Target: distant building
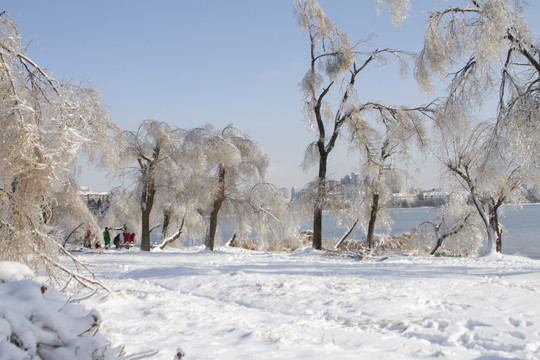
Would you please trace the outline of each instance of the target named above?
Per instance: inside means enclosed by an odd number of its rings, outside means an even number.
[[[91,200],[98,201],[100,200],[101,202],[108,201],[110,195],[106,192],[94,192],[88,187],[82,186],[80,187],[79,188],[79,194],[82,200],[87,202]]]
[[[450,193],[441,191],[441,189],[430,189],[432,190],[422,191],[417,195],[419,200],[447,200],[449,196],[449,194]]]
[[[351,174],[349,175],[347,175],[341,179],[341,184],[353,184],[357,185],[360,184],[360,174],[357,172],[351,172]]]
[[[109,194],[106,192],[93,192],[89,187],[81,186],[79,189],[79,195],[88,208],[95,214],[102,213],[109,208]]]

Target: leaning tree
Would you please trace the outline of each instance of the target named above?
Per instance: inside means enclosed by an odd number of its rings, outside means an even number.
[[[0,259],[22,261],[35,269],[44,268],[51,274],[58,273],[54,270],[69,271],[56,260],[59,251],[69,255],[61,246],[64,236],[59,225],[64,215],[82,212],[91,217],[76,194],[78,189],[71,176],[79,160],[78,154],[85,153],[92,163],[113,169],[117,163],[116,151],[111,151],[110,147],[119,131],[100,104],[100,98],[94,89],[84,84],[76,85],[56,80],[27,55],[14,21],[4,12],[0,16],[0,125],[2,129],[0,145],[0,177],[1,181],[0,202]],[[75,275],[76,279],[85,281],[83,275]],[[53,210],[62,208],[63,214]]]

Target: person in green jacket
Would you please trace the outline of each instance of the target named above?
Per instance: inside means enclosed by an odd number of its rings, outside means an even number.
[[[105,246],[106,249],[110,248],[110,235],[108,227],[106,227],[104,232],[103,233],[104,242]]]

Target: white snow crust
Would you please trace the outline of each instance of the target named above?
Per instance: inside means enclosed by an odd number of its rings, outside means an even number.
[[[114,345],[125,344],[127,353],[160,350],[153,358],[172,360],[180,348],[186,354],[183,359],[404,359],[416,358],[477,359],[540,359],[540,261],[505,255],[476,258],[445,258],[391,257],[385,260],[326,257],[323,252],[305,249],[290,253],[257,252],[224,247],[213,253],[200,248],[176,249],[147,253],[135,249],[79,254],[80,260],[98,265],[97,273],[113,291],[87,300],[87,307],[99,309],[103,318],[101,331]]]

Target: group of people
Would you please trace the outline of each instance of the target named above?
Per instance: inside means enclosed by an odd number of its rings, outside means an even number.
[[[135,233],[129,231],[125,225],[119,229],[113,229],[106,226],[103,234],[103,238],[105,250],[111,248],[111,237],[110,230],[120,230],[113,239],[113,243],[117,249],[122,246],[133,244],[135,240]],[[88,248],[92,248],[92,240],[96,237],[92,235],[91,230],[87,230],[87,233],[84,239],[84,246]],[[96,249],[102,248],[100,239],[96,240],[94,245]],[[122,240],[120,234],[122,234],[123,239]]]
[[[126,245],[127,244],[132,244],[135,239],[135,233],[128,231],[126,225],[120,229],[121,233],[120,232],[114,237],[113,242],[116,248],[119,248],[122,244]],[[107,249],[111,247],[111,238],[109,230],[114,230],[107,227],[103,233],[105,248]],[[120,234],[122,234],[123,242],[122,241]]]

